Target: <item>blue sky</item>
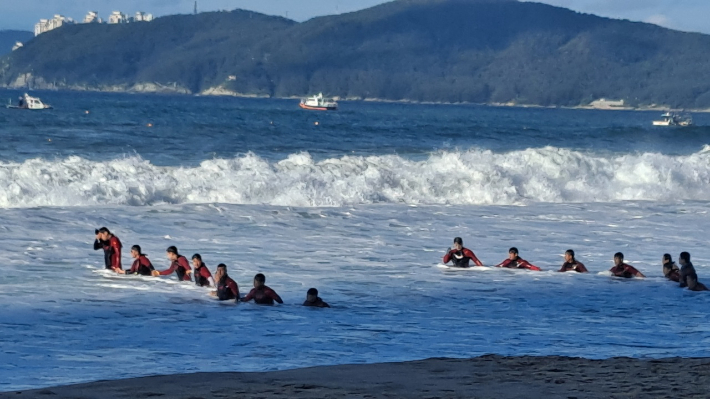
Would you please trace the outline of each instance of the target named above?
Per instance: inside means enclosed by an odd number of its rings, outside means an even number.
[[[42,18],[46,18],[58,13],[81,20],[88,10],[98,11],[104,18],[114,10],[119,10],[132,15],[137,11],[152,12],[155,16],[192,12],[194,0],[0,0],[0,29],[19,29],[32,30],[35,22]],[[669,28],[706,33],[710,34],[710,0],[539,0],[542,2],[597,15],[655,23]],[[382,3],[384,0],[198,0],[198,9],[204,11],[243,8],[274,15],[278,15],[301,21],[311,18],[315,16],[354,11]]]

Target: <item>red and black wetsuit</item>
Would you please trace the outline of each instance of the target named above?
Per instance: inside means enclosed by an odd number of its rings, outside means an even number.
[[[121,262],[121,253],[122,245],[119,239],[115,236],[111,236],[111,238],[107,241],[96,239],[94,243],[94,250],[102,249],[104,250],[105,268],[108,269],[122,269]]]
[[[209,286],[210,284],[209,280],[212,276],[209,270],[203,262],[201,262],[199,267],[194,270],[195,281],[196,285],[201,286]]]
[[[519,257],[515,257],[517,258],[512,260],[511,259],[507,259],[496,266],[497,267],[512,268],[525,269],[537,271],[541,271],[540,268]]]
[[[168,275],[174,272],[176,272],[179,280],[184,281],[192,281],[189,273],[186,273],[192,269],[187,259],[183,255],[178,255],[178,259],[172,262],[170,268],[159,272],[160,275]]]
[[[679,282],[680,280],[680,271],[678,267],[674,262],[670,261],[663,264],[663,272],[665,277],[670,280],[675,282]]]
[[[269,287],[264,285],[258,288],[254,288],[250,291],[248,295],[242,299],[243,302],[247,302],[254,298],[256,304],[262,304],[273,305],[275,301],[282,304],[283,302],[279,295]]]
[[[469,261],[473,260],[474,264],[478,266],[482,266],[482,263],[480,261],[471,250],[466,248],[462,248],[461,252],[455,249],[450,250],[443,258],[443,263],[445,264],[452,260],[454,266],[464,268],[469,267]]]
[[[623,263],[619,265],[612,267],[610,271],[614,276],[626,278],[631,278],[641,273],[638,270],[627,264]]]
[[[238,286],[235,281],[225,274],[217,283],[217,296],[220,300],[224,300],[239,299],[239,293]]]
[[[130,269],[125,274],[137,274],[145,276],[150,276],[154,268],[149,259],[144,255],[140,255],[133,263]]]
[[[566,262],[564,263],[559,271],[560,272],[575,271],[581,273],[585,273],[589,271],[586,268],[582,263],[575,260],[574,262]]]
[[[318,296],[314,302],[309,302],[308,300],[304,301],[303,306],[315,307],[326,308],[330,308],[330,306],[319,297]]]

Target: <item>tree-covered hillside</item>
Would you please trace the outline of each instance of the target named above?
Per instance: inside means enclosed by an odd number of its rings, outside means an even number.
[[[219,86],[239,93],[283,97],[319,92],[342,97],[398,100],[555,105],[580,105],[601,97],[623,99],[633,105],[662,105],[691,108],[710,107],[710,36],[673,31],[654,25],[602,18],[542,4],[507,0],[398,0],[358,12],[317,18],[301,23],[246,11],[160,18],[150,23],[122,25],[76,25],[43,34],[0,62],[0,84],[18,82],[17,77],[27,73],[58,86],[82,86],[95,87],[144,83],[173,84],[195,93]]]

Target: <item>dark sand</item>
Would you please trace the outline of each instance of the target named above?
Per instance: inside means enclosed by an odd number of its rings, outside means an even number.
[[[506,357],[489,355],[472,359],[436,359],[399,363],[327,366],[274,372],[246,373],[204,373],[136,378],[123,380],[98,382],[28,391],[8,392],[0,394],[0,398],[41,398],[48,399],[73,398],[290,398],[560,398],[710,398],[710,358],[695,359],[675,358],[656,360],[643,360],[624,358],[598,360],[558,357]]]

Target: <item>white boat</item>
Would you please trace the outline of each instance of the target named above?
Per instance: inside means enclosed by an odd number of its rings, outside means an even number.
[[[26,93],[20,97],[17,105],[8,104],[6,108],[15,109],[42,110],[47,109],[51,109],[52,107],[51,105],[43,103],[39,98],[30,96]]]
[[[666,112],[661,116],[662,120],[653,121],[653,126],[691,126],[693,123],[692,118],[688,115],[680,115],[676,113]]]
[[[337,110],[338,106],[337,102],[332,99],[328,98],[324,98],[322,93],[319,93],[318,95],[306,98],[301,100],[299,106],[304,109],[325,111],[330,110]]]

